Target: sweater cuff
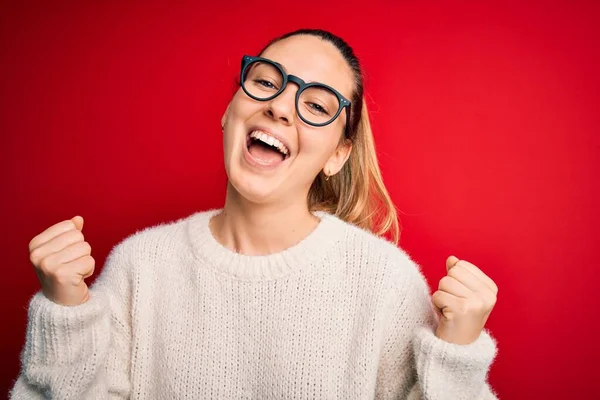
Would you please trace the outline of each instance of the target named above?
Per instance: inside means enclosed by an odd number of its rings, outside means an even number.
[[[467,345],[461,345],[450,343],[436,337],[431,328],[423,327],[418,330],[413,344],[415,354],[418,378],[424,397],[431,399],[471,399],[495,398],[489,390],[486,379],[490,366],[496,354],[496,345],[494,339],[484,330],[475,342]]]
[[[55,303],[49,299],[40,291],[34,295],[29,304],[27,335],[27,341],[24,354],[30,361],[44,365],[69,364],[80,361],[82,356],[91,350],[106,346],[110,326],[108,301],[101,292],[90,291],[90,297],[88,301],[80,305],[74,306],[66,306]]]
[[[415,354],[433,362],[440,368],[448,369],[448,371],[461,370],[468,370],[472,371],[477,370],[487,372],[496,355],[497,349],[495,340],[489,334],[486,330],[482,331],[479,337],[475,342],[465,345],[450,343],[439,338],[435,335],[431,328],[422,327],[418,330],[414,344]]]

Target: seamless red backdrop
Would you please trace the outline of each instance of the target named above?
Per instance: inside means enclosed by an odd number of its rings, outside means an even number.
[[[24,340],[27,300],[40,287],[28,262],[27,243],[36,234],[57,221],[81,214],[86,220],[84,231],[100,267],[111,247],[135,230],[222,204],[225,187],[219,119],[233,91],[241,55],[258,51],[270,38],[298,27],[321,27],[339,34],[353,44],[366,70],[366,88],[384,178],[401,213],[403,228],[401,244],[420,264],[433,287],[444,274],[444,258],[451,253],[476,263],[497,281],[500,288],[498,305],[487,325],[499,342],[499,356],[490,373],[490,381],[503,399],[592,399],[600,376],[598,339],[596,251],[600,234],[599,39],[600,9],[599,2],[367,2],[312,2],[300,5],[285,2],[135,3],[89,2],[3,2],[0,6],[0,133],[2,270],[0,300],[3,322],[1,346],[0,393],[6,393],[19,372],[18,357]]]

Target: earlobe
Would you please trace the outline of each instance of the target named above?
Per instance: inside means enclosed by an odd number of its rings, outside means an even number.
[[[323,169],[328,177],[332,176],[338,173],[342,169],[344,165],[347,161],[351,153],[352,149],[352,143],[341,143],[330,158],[325,165]]]

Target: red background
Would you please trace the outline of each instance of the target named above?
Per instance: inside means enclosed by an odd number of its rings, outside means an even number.
[[[86,220],[85,232],[100,266],[112,246],[134,230],[223,204],[225,185],[219,119],[232,93],[242,54],[257,52],[271,37],[299,27],[323,27],[349,40],[364,63],[372,120],[385,181],[400,211],[403,228],[401,243],[420,264],[433,287],[444,274],[444,258],[451,253],[476,263],[499,283],[499,302],[487,326],[499,340],[499,356],[490,373],[491,383],[504,399],[592,398],[600,375],[596,258],[600,228],[599,47],[600,2],[380,2],[371,0],[365,3],[331,2],[287,3],[213,2],[209,5],[101,2],[4,2],[0,7],[0,113],[2,254],[0,300],[2,317],[0,393],[5,393],[18,373],[18,357],[24,338],[27,299],[40,287],[28,261],[27,242],[47,226],[80,213]]]

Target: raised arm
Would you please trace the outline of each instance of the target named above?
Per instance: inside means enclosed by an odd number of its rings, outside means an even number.
[[[390,320],[386,332],[386,339],[379,369],[376,399],[404,399],[417,400],[426,399],[479,400],[497,399],[486,380],[490,366],[496,354],[496,343],[483,328],[495,300],[495,295],[487,299],[493,303],[481,299],[480,295],[488,296],[485,285],[490,283],[480,276],[474,281],[471,275],[463,275],[473,265],[450,257],[447,263],[448,276],[441,280],[439,287],[431,299],[429,289],[417,266],[405,270],[398,279],[400,289],[392,297],[395,311]]]
[[[129,397],[130,339],[131,335],[130,308],[130,268],[126,258],[127,254],[121,245],[113,249],[102,272],[89,291],[84,279],[92,275],[94,266],[90,245],[85,241],[82,233],[83,219],[77,217],[52,226],[30,242],[30,257],[43,289],[33,297],[29,305],[26,340],[21,356],[22,370],[10,394],[10,399],[124,399]]]

